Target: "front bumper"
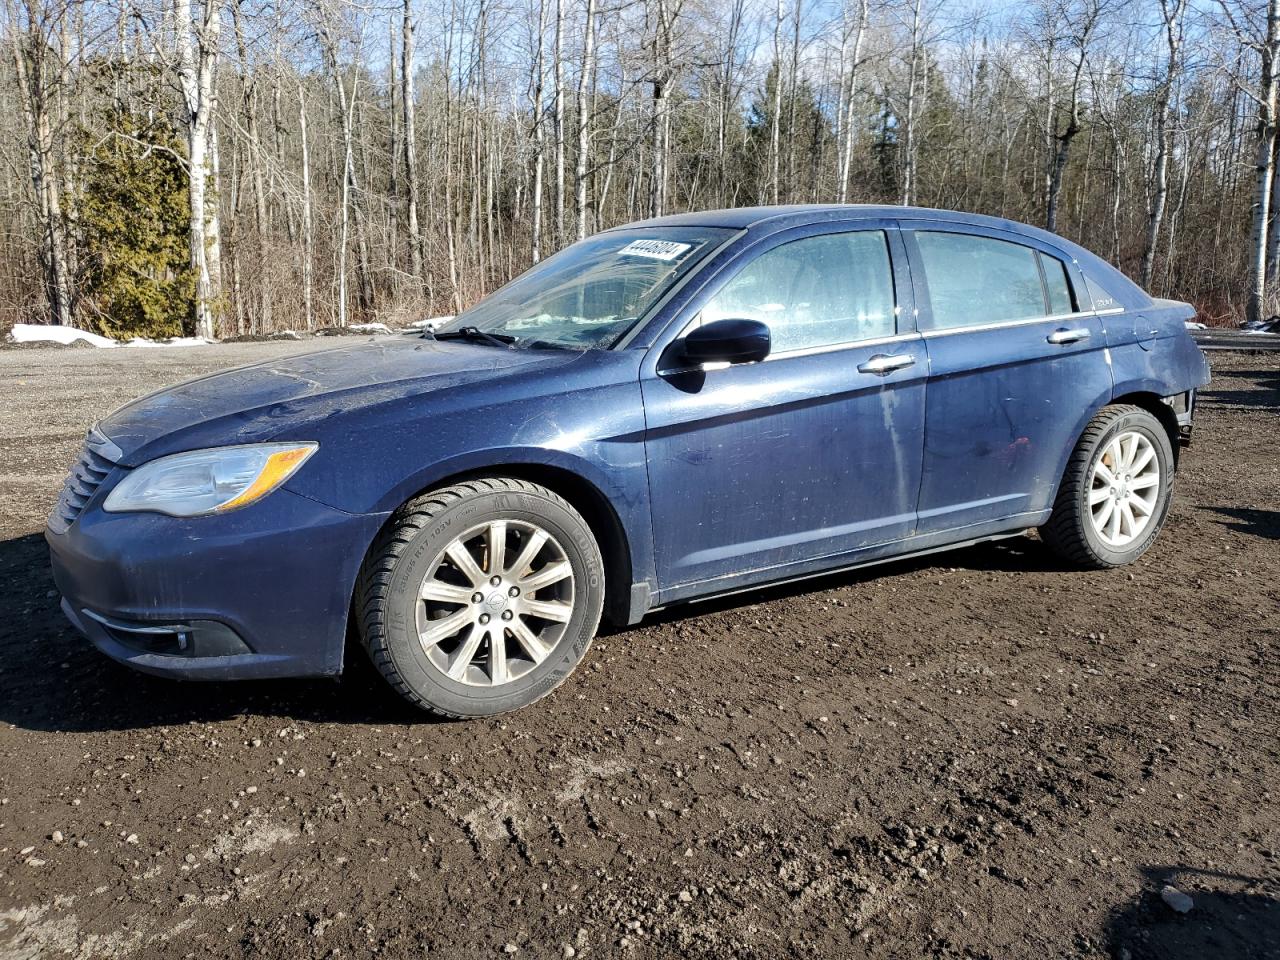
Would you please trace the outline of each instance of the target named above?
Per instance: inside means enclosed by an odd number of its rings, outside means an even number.
[[[364,553],[386,515],[350,515],[284,489],[249,508],[224,515],[185,519],[147,513],[110,514],[92,502],[64,534],[46,529],[54,577],[67,617],[103,654],[143,672],[167,677],[210,680],[335,675],[341,672],[347,616],[354,583]]]

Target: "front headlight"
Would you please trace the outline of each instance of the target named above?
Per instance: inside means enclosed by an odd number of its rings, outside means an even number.
[[[257,501],[284,483],[319,447],[316,443],[298,444],[258,444],[215,448],[171,455],[147,463],[130,472],[108,495],[102,509],[112,512],[151,511],[178,517],[190,517],[231,511]]]

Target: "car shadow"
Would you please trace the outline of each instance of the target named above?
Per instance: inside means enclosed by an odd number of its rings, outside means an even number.
[[[1274,540],[1280,539],[1280,511],[1266,509],[1202,506],[1203,510],[1229,518],[1236,522],[1220,521],[1227,528],[1234,531]]]
[[[1060,573],[1078,570],[1059,558],[1037,538],[1015,536],[968,547],[940,551],[911,558],[894,559],[868,566],[822,574],[782,583],[748,588],[742,591],[676,604],[645,617],[644,625],[673,622],[753,604],[769,602],[848,587],[886,577],[939,568],[980,573],[1000,572],[1019,573]],[[615,634],[625,632],[625,628],[608,631]]]
[[[1271,410],[1280,408],[1280,371],[1264,369],[1228,370],[1225,375],[1234,381],[1252,381],[1249,387],[1242,389],[1225,389],[1215,386],[1213,382],[1199,394],[1199,400],[1207,406],[1219,406],[1242,409]]]
[[[437,722],[391,692],[355,642],[349,642],[341,679],[186,682],[151,677],[123,667],[98,652],[67,622],[60,608],[43,535],[32,534],[0,541],[0,720],[24,729],[71,732],[164,727],[244,716],[275,716],[329,723],[409,724]],[[804,595],[937,566],[961,570],[1022,572],[1067,570],[1040,542],[1016,537],[950,552],[821,576],[674,607],[645,618],[644,625],[675,621],[750,604]],[[603,635],[618,635],[634,628],[601,630]]]
[[[1181,866],[1143,868],[1143,892],[1131,902],[1115,910],[1107,925],[1107,945],[1112,958],[1139,960],[1280,960],[1280,899],[1259,889],[1265,885],[1255,878]],[[1167,883],[1191,897],[1193,906],[1185,913],[1178,913],[1163,900],[1160,893]]]
[[[0,720],[24,729],[69,732],[148,728],[214,721],[241,715],[273,716],[332,723],[411,724],[435,722],[390,691],[356,644],[348,644],[348,658],[342,679],[185,682],[149,677],[117,664],[94,649],[64,618],[52,578],[45,541],[40,533],[0,541]]]

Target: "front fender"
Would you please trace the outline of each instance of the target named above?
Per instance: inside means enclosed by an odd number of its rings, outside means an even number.
[[[320,447],[316,456],[286,484],[289,489],[339,509],[357,514],[389,514],[414,496],[463,476],[504,473],[536,478],[539,469],[571,475],[576,486],[589,485],[612,510],[626,541],[633,581],[653,580],[653,553],[648,481],[644,444],[644,417],[638,381],[598,375],[577,386],[567,383],[549,384],[544,394],[515,396],[496,390],[464,397],[437,398],[442,402],[421,405],[389,404],[380,410],[333,420],[317,437]]]

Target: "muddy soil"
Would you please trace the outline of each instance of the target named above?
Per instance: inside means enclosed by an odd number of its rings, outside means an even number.
[[[170,381],[311,345],[249,345],[120,352],[28,350],[0,353],[0,958],[63,957],[651,957],[1278,958],[1280,947],[1280,357],[1219,354],[1180,475],[1172,517],[1157,546],[1134,568],[1104,573],[1071,572],[1029,538],[671,611],[598,640],[582,669],[552,696],[515,715],[487,722],[430,723],[399,702],[356,655],[342,680],[186,686],[136,675],[96,654],[60,617],[40,530],[86,425],[120,402]]]

